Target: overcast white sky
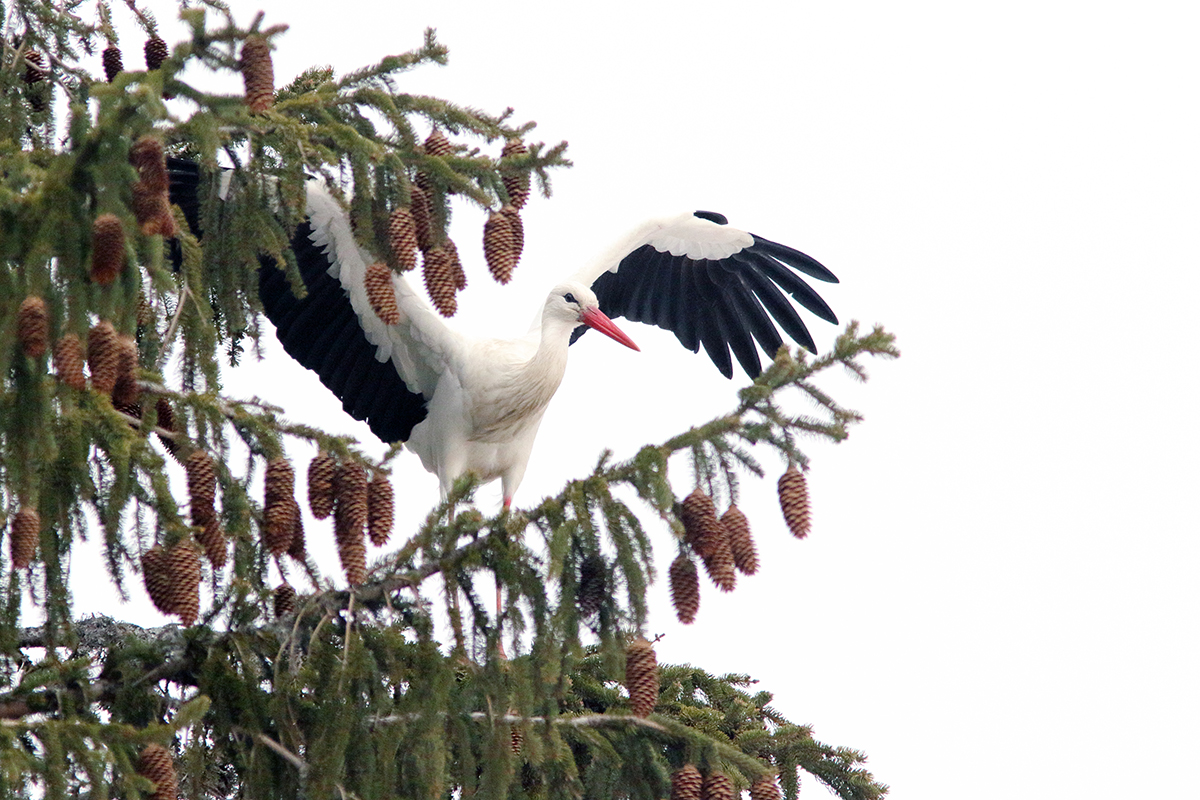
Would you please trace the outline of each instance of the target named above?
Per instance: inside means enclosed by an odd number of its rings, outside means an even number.
[[[1002,3],[596,3],[570,11],[561,2],[305,3],[239,4],[247,22],[255,7],[292,26],[274,54],[278,86],[312,63],[331,63],[340,73],[419,44],[423,27],[433,26],[451,51],[450,66],[412,72],[401,88],[538,121],[535,137],[568,141],[575,168],[555,174],[553,200],[533,199],[525,213],[527,246],[513,285],[492,291],[476,247],[483,216],[464,208],[453,231],[472,280],[459,312],[464,325],[503,334],[523,332],[549,287],[639,219],[698,208],[721,211],[732,223],[806,251],[831,268],[843,282],[820,290],[842,319],[884,324],[898,335],[903,359],[875,364],[865,388],[838,379],[831,388],[868,418],[843,445],[811,447],[815,530],[805,543],[788,536],[774,499],[774,479],[745,485],[744,502],[765,563],[726,597],[706,583],[698,622],[677,625],[663,583],[654,587],[652,632],[664,634],[658,658],[755,675],[788,718],[813,725],[819,740],[864,750],[894,799],[1198,796],[1191,767],[1200,748],[1198,675],[1197,362],[1191,340],[1200,292],[1196,11],[1181,3],[1014,2]],[[578,344],[516,502],[528,506],[590,468],[604,446],[623,456],[731,407],[737,387],[665,333],[627,322],[640,355],[593,335]],[[296,409],[295,418],[356,431],[310,373],[279,370],[279,358],[230,382],[233,393],[258,393]],[[397,472],[401,531],[410,530],[436,496],[437,483],[407,454]],[[827,348],[837,330],[814,320],[817,345]],[[675,549],[662,532],[657,537],[663,574]],[[812,780],[803,795],[826,796]]]

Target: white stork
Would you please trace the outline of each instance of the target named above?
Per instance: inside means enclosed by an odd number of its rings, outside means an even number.
[[[837,278],[808,255],[729,226],[722,215],[702,211],[645,223],[591,265],[555,287],[545,299],[539,320],[525,336],[507,340],[471,338],[453,330],[401,274],[392,277],[402,318],[398,325],[385,325],[372,310],[363,282],[367,265],[378,261],[356,243],[345,211],[316,180],[308,183],[306,221],[297,228],[292,244],[308,294],[297,300],[281,271],[266,263],[260,271],[260,297],[286,351],[321,378],[354,418],[364,420],[382,441],[403,441],[439,479],[443,491],[469,470],[485,481],[501,479],[504,506],[508,508],[524,474],[543,414],[564,376],[569,345],[591,327],[629,347],[639,349],[609,318],[623,317],[669,329],[693,353],[702,347],[726,377],[733,377],[730,350],[750,377],[762,371],[755,341],[771,356],[783,343],[775,322],[795,341],[815,353],[813,339],[783,290],[816,316],[836,324],[836,316],[796,271],[830,283]],[[196,165],[171,159],[172,201],[180,204],[190,219],[198,219]]]

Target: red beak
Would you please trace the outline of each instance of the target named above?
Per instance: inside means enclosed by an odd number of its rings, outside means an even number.
[[[581,314],[581,321],[586,325],[608,336],[618,342],[640,353],[640,348],[623,332],[615,325],[611,319],[598,309],[586,309]]]

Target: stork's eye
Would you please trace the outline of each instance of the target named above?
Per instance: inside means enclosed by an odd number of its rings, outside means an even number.
[[[564,296],[564,300],[569,303],[577,304],[577,300],[575,298],[572,293],[566,293]]]

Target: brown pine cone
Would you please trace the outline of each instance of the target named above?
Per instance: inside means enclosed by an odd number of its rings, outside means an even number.
[[[522,752],[524,741],[524,732],[520,723],[513,723],[511,727],[510,741],[511,750],[514,755],[519,756]],[[516,716],[517,712],[511,708],[508,713],[509,716]]]
[[[91,375],[92,388],[103,395],[111,395],[118,374],[119,352],[118,336],[111,323],[106,320],[102,320],[89,330],[87,348],[87,359]]]
[[[394,209],[389,217],[388,228],[388,240],[394,266],[401,271],[410,271],[416,267],[416,252],[418,245],[417,229],[412,208],[400,206]]]
[[[431,301],[440,314],[445,317],[452,317],[457,312],[457,303],[455,295],[457,290],[457,282],[446,250],[440,246],[435,246],[426,251],[423,267],[425,285]]]
[[[670,800],[700,800],[703,779],[698,769],[693,764],[687,764],[673,772],[671,779],[671,787]]]
[[[441,246],[446,251],[449,265],[454,280],[455,286],[458,291],[464,290],[467,285],[467,280],[466,275],[460,260],[457,248],[453,241],[447,237]]]
[[[401,318],[392,281],[392,272],[387,266],[381,263],[376,263],[367,267],[364,277],[364,285],[369,303],[381,321],[387,325],[395,325],[399,323]]]
[[[137,406],[141,388],[138,385],[138,352],[136,340],[132,336],[120,335],[117,341],[117,374],[112,393],[112,401],[115,407],[123,409],[130,409]]]
[[[157,545],[142,554],[141,563],[144,584],[155,607],[163,614],[174,614],[174,610],[170,605],[172,597],[171,592],[171,579],[167,571],[167,553],[161,546]]]
[[[169,54],[168,47],[164,40],[155,34],[144,43],[144,54],[147,70],[153,71],[159,69]]]
[[[381,473],[376,473],[371,480],[368,489],[368,522],[367,527],[370,540],[376,547],[383,546],[389,539],[394,525],[394,490],[388,475]]]
[[[419,185],[413,184],[410,188],[410,209],[413,219],[419,249],[426,252],[433,244],[433,217],[431,200],[428,193]]]
[[[289,584],[285,582],[277,586],[274,592],[274,611],[276,618],[286,616],[295,612],[296,604],[296,590]]]
[[[138,183],[151,192],[167,192],[169,185],[163,142],[157,137],[152,135],[142,135],[131,147],[129,153],[129,162],[138,172]]]
[[[122,222],[115,214],[105,213],[97,217],[93,224],[92,246],[90,276],[93,281],[101,285],[108,285],[115,281],[125,267],[126,257],[125,235]]]
[[[752,575],[757,571],[759,564],[755,545],[745,516],[733,503],[720,519],[728,535],[729,544],[735,565],[738,570],[747,575]]]
[[[278,457],[269,461],[266,468],[264,479],[264,486],[265,502],[279,498],[290,498],[294,496],[295,473],[292,466],[286,457]]]
[[[17,337],[25,354],[31,358],[38,358],[46,352],[50,333],[48,313],[45,301],[41,297],[32,295],[25,298],[19,308],[17,316]]]
[[[523,207],[527,202],[530,192],[530,177],[528,173],[510,173],[503,176],[503,183],[511,205],[518,209]],[[513,156],[525,155],[528,151],[524,144],[518,140],[510,140],[504,145],[501,155],[502,159]]]
[[[632,713],[636,716],[645,718],[652,712],[657,703],[659,691],[659,683],[656,659],[652,644],[643,638],[639,638],[630,644],[626,650],[625,684],[629,694]]]
[[[316,519],[326,519],[333,510],[334,500],[334,481],[337,468],[337,463],[333,457],[327,453],[321,451],[310,463],[307,474],[308,501],[311,512]]]
[[[582,617],[587,618],[597,613],[602,606],[607,586],[606,564],[600,556],[593,554],[585,557],[580,564],[580,576],[576,599]]]
[[[214,507],[217,481],[215,466],[212,457],[206,450],[196,449],[189,455],[184,464],[187,481],[192,525],[205,526],[215,517]]]
[[[505,284],[510,281],[519,256],[514,233],[509,216],[501,211],[491,213],[484,227],[483,246],[485,257],[489,270],[497,282]]]
[[[685,530],[685,539],[702,558],[709,558],[720,546],[721,540],[727,540],[727,533],[721,528],[712,499],[697,487],[678,507],[678,513]]]
[[[298,504],[290,494],[280,496],[269,496],[264,506],[264,544],[272,555],[278,557],[287,552],[291,545],[300,512]]]
[[[205,556],[216,570],[225,565],[227,558],[227,543],[223,526],[218,516],[214,513],[209,521],[201,527],[196,535],[197,542],[203,547]]]
[[[425,153],[430,156],[444,157],[453,153],[453,148],[450,142],[440,130],[435,127],[425,141],[424,145]]]
[[[345,572],[348,584],[353,587],[362,584],[365,580],[366,574],[365,563],[365,547],[361,533],[357,536],[344,538],[338,541],[338,550],[341,563]]]
[[[338,465],[335,481],[336,502],[335,507],[335,533],[338,541],[357,541],[361,544],[364,529],[368,521],[369,513],[369,493],[367,472],[360,464],[349,462]]]
[[[26,69],[23,80],[28,85],[32,85],[38,83],[44,79],[46,74],[46,70],[42,68],[44,62],[41,53],[34,51],[28,51],[25,53],[26,65]]]
[[[297,512],[296,517],[296,524],[292,536],[291,543],[287,551],[288,555],[301,564],[305,564],[307,555],[306,550],[305,535],[303,523],[303,515]]]
[[[132,200],[131,205],[141,232],[145,236],[160,235],[167,239],[177,235],[177,227],[171,210],[167,191],[150,188],[138,181],[132,188]]]
[[[501,208],[499,212],[507,218],[512,232],[513,240],[513,244],[516,254],[516,261],[519,261],[520,256],[523,251],[524,239],[524,233],[523,222],[518,209],[511,205],[506,205]]]
[[[733,781],[726,775],[717,771],[711,771],[704,778],[701,793],[701,800],[735,800],[739,793],[735,791]]]
[[[733,591],[736,586],[737,574],[734,560],[727,534],[721,538],[710,555],[702,558],[707,573],[714,584],[723,592]]]
[[[156,787],[154,793],[150,796],[150,800],[176,800],[178,793],[178,784],[171,754],[165,747],[153,743],[146,746],[140,753],[136,767],[137,774],[151,781]]]
[[[242,48],[240,65],[245,87],[245,102],[252,113],[261,113],[271,108],[274,100],[274,76],[270,44],[263,36],[251,35],[245,41]]]
[[[172,614],[178,615],[185,627],[192,625],[197,619],[200,605],[199,589],[202,573],[200,558],[197,548],[191,540],[181,540],[166,552],[164,573],[170,581],[167,602]]]
[[[156,402],[157,427],[173,433],[181,432],[176,426],[176,418],[172,407],[168,399],[160,396]],[[179,462],[179,445],[175,439],[159,434],[159,439],[169,454]]]
[[[72,333],[68,333],[55,343],[53,354],[53,359],[55,371],[59,379],[68,386],[79,391],[86,389],[86,381],[83,370],[84,360],[84,349],[79,337]]]
[[[693,561],[681,553],[672,563],[669,569],[669,578],[672,601],[676,611],[678,619],[684,624],[690,624],[695,620],[700,602],[700,590],[698,576],[698,571]]]
[[[109,83],[113,82],[119,73],[123,71],[122,55],[120,50],[115,44],[111,44],[102,51],[102,65]]]
[[[788,469],[778,481],[778,491],[781,508],[786,522],[792,534],[798,538],[806,538],[811,529],[811,516],[808,491],[805,476],[790,463]]]
[[[751,800],[781,800],[782,794],[773,776],[767,776],[755,780],[751,785],[749,792]]]
[[[27,569],[36,557],[40,536],[40,516],[36,509],[26,506],[22,506],[12,518],[10,534],[10,553],[13,569]]]

